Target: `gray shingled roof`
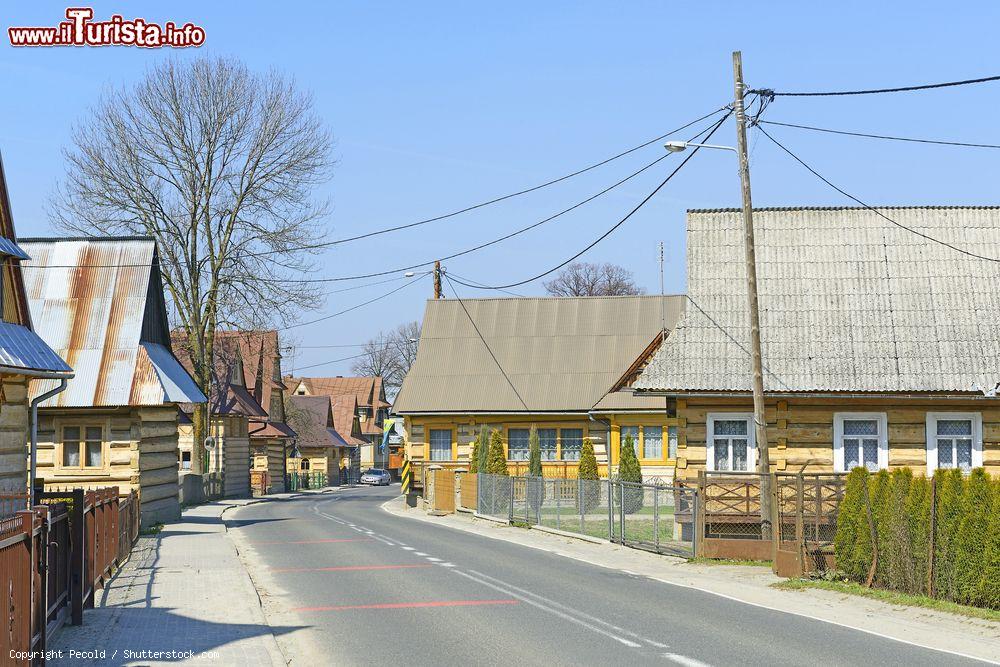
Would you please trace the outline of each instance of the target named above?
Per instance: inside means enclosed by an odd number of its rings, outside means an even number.
[[[666,328],[672,328],[683,308],[683,297],[632,296],[624,297],[530,298],[463,299],[474,322],[518,391],[516,395],[472,326],[460,303],[452,299],[428,301],[416,361],[404,381],[393,408],[397,414],[416,413],[526,411],[517,394],[523,398],[530,412],[588,411],[603,398],[661,330],[661,302],[666,304]]]
[[[818,209],[758,209],[754,214],[766,391],[947,392],[977,392],[1000,383],[1000,264],[969,256],[906,231],[864,208]],[[679,324],[633,385],[638,390],[749,390],[749,335],[741,216],[738,210],[688,211],[688,275],[690,302]],[[878,209],[896,222],[967,251],[1000,258],[1000,207],[914,207]]]

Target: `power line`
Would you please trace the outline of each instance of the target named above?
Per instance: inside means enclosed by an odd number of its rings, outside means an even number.
[[[448,282],[454,296],[462,308],[478,336],[484,345],[500,371],[526,411],[530,412],[529,408],[492,350],[490,346],[482,334],[458,293],[446,272],[444,276]]]
[[[403,285],[381,295],[332,314],[308,321],[279,328],[278,331],[284,331],[328,320],[355,310],[383,299],[412,285],[426,276],[428,274],[421,274]]]
[[[581,256],[606,238],[628,220],[667,184],[694,156],[701,148],[696,146],[672,172],[650,193],[615,224],[596,239],[574,255],[557,265],[541,273],[530,278],[503,285],[478,286],[466,284],[467,286],[479,289],[501,290],[519,286],[535,281],[560,269]],[[713,126],[702,141],[707,141],[721,126],[733,112],[729,112]],[[697,139],[706,132],[704,131],[693,137],[690,141]]]
[[[392,232],[403,230],[439,221],[520,196],[554,185],[595,169],[666,138],[718,113],[727,107],[721,107],[678,128],[607,158],[562,176],[537,185],[443,214],[413,222],[385,228],[362,234],[314,244],[308,244],[280,251],[315,249],[329,247]],[[257,257],[278,253],[279,251],[263,251],[258,253],[251,253],[246,256]]]
[[[338,359],[331,360],[294,368],[287,371],[288,375],[294,372],[308,369],[340,362],[356,359],[366,356],[365,352],[361,354],[355,355]]]
[[[828,96],[847,96],[907,92],[952,87],[990,82],[1000,80],[1000,75],[973,79],[920,85],[873,89],[823,92],[778,92],[768,89],[755,89],[748,92],[770,97],[805,97]]]
[[[751,351],[747,349],[745,345],[732,334],[697,303],[689,294],[684,294],[685,297],[710,323],[720,331],[743,352],[752,357]],[[780,384],[791,392],[791,388],[779,377],[770,370],[767,366],[762,364],[762,368]]]
[[[825,133],[858,137],[927,144],[994,149],[1000,149],[1000,144],[993,144],[975,143],[925,139],[865,133],[832,129],[806,125],[774,121],[759,120],[758,123],[801,129]]]
[[[456,282],[465,286],[488,289],[488,286],[468,278],[449,272],[450,275],[454,278]],[[496,290],[515,297],[524,298],[525,295],[503,289],[498,289]]]
[[[381,276],[406,271],[431,265],[438,261],[445,261],[472,253],[502,242],[548,223],[598,198],[648,170],[671,155],[666,153],[611,185],[588,197],[556,213],[541,220],[494,239],[454,253],[416,264],[378,272],[353,276],[296,280],[286,280],[282,282],[320,283],[344,281]]]
[[[942,245],[960,253],[977,259],[994,262],[1000,262],[1000,259],[982,255],[972,252],[904,225],[889,217],[880,211],[839,187],[818,172],[772,136],[764,128],[759,127],[760,131],[771,141],[802,166],[827,185],[841,194],[894,225],[926,240]]]

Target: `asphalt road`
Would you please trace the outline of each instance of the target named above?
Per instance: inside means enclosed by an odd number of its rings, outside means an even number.
[[[264,592],[266,614],[294,664],[463,665],[503,664],[539,665],[679,664],[684,665],[937,665],[970,664],[974,661],[811,619],[755,607],[712,595],[602,568],[538,550],[395,516],[380,509],[381,503],[399,493],[398,485],[389,488],[344,490],[337,493],[247,506],[228,516],[227,522],[246,549],[253,575]]]

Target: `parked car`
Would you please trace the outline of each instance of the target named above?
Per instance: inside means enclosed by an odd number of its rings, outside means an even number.
[[[391,482],[391,477],[388,471],[383,469],[373,469],[368,470],[361,475],[360,482],[362,484],[367,484],[376,486],[385,485],[389,485]]]

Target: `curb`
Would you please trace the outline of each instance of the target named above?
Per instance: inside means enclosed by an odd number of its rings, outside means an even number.
[[[529,530],[534,530],[568,538],[577,539],[594,544],[605,545],[614,544],[608,540],[591,536],[565,531],[547,526],[539,525],[534,526],[529,526]]]

